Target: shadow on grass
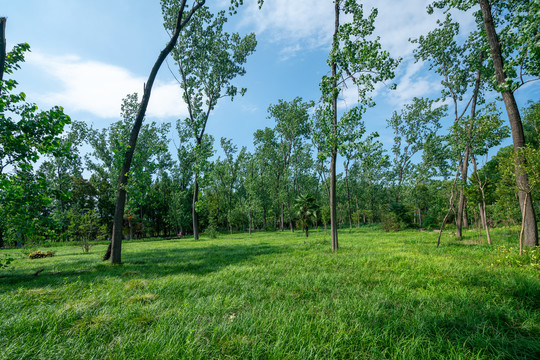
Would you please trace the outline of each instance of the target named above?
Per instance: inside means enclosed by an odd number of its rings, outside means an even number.
[[[42,286],[70,277],[77,277],[82,281],[96,281],[102,278],[134,274],[150,277],[157,277],[184,273],[196,275],[203,275],[218,271],[227,266],[251,260],[259,256],[282,253],[292,250],[286,245],[270,245],[265,243],[250,245],[207,245],[203,243],[196,247],[165,248],[136,251],[124,251],[122,265],[111,265],[107,262],[102,262],[82,256],[76,260],[66,262],[62,264],[54,263],[41,266],[44,270],[37,276],[31,276],[31,270],[26,269],[24,275],[21,270],[14,274],[6,274],[0,280],[4,285],[18,285],[38,282]]]

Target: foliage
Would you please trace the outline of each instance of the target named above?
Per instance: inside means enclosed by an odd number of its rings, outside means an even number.
[[[314,196],[310,193],[303,195],[299,195],[295,200],[294,206],[295,210],[295,215],[301,225],[301,227],[305,232],[305,236],[308,237],[309,225],[314,223],[317,219],[319,207]]]
[[[107,226],[100,224],[97,212],[92,209],[80,213],[71,211],[69,216],[70,220],[67,232],[71,239],[79,242],[84,252],[88,253],[91,246],[91,241],[103,239],[107,234]]]
[[[8,167],[19,169],[23,168],[27,169],[44,154],[60,154],[69,150],[62,146],[58,137],[62,132],[65,125],[70,123],[70,118],[64,113],[62,108],[57,106],[47,111],[40,111],[36,105],[26,101],[26,93],[14,93],[18,83],[14,79],[3,80],[0,101],[0,175],[2,175]],[[5,74],[13,74],[15,70],[20,69],[20,63],[24,61],[24,53],[30,50],[29,44],[24,43],[15,46],[13,50],[6,55]]]

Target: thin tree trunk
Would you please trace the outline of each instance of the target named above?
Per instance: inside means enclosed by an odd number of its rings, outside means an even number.
[[[501,47],[496,31],[491,12],[491,6],[489,0],[478,0],[481,9],[487,37],[490,46],[492,58],[498,84],[503,87],[502,96],[511,126],[514,151],[518,152],[521,148],[525,146],[525,139],[519,110],[512,91],[508,87],[506,83],[507,78],[504,72],[504,64]],[[534,201],[526,201],[527,194],[524,190],[529,189],[529,183],[527,174],[519,169],[525,164],[521,158],[516,161],[516,181],[519,192],[519,196],[520,208],[522,212],[524,239],[524,245],[530,247],[538,246],[538,231],[535,212],[533,205]]]
[[[331,231],[332,251],[337,251],[339,247],[338,243],[337,220],[337,205],[336,182],[336,172],[337,150],[337,146],[334,140],[333,143],[331,152],[330,173],[330,209]],[[332,100],[332,136],[337,138],[337,99],[338,95],[336,90],[337,88],[337,66],[336,59],[333,57],[331,66],[332,76],[332,87],[333,91]],[[340,10],[340,1],[335,0],[335,25],[332,48],[334,49],[338,47],[339,16]]]
[[[250,209],[248,213],[249,219],[249,223],[248,228],[249,226],[248,232],[249,230],[249,235],[251,236],[253,224],[252,221],[252,212]]]
[[[521,212],[523,213],[522,219],[522,223],[521,227],[519,240],[520,250],[520,255],[523,255],[523,236],[525,227],[525,223],[524,219],[525,215],[525,212]],[[524,208],[525,207],[527,203],[528,193],[526,193],[524,204]]]
[[[193,230],[194,240],[199,240],[199,224],[198,213],[196,209],[196,205],[198,200],[199,187],[198,180],[198,176],[195,172],[194,179],[194,188],[192,202],[192,216]]]
[[[0,96],[2,93],[3,83],[3,76],[5,67],[6,49],[5,27],[6,27],[7,18],[4,17],[0,17]]]
[[[6,49],[5,28],[7,19],[4,17],[0,17],[0,95],[2,94],[3,82],[2,84],[5,65]],[[3,230],[0,226],[0,248],[4,248]]]
[[[165,59],[174,47],[183,28],[190,20],[192,16],[200,7],[204,5],[205,0],[196,3],[184,19],[183,16],[186,0],[182,0],[179,11],[175,31],[171,39],[165,48],[161,52],[157,60],[152,69],[144,88],[143,96],[131,133],[128,146],[118,180],[118,186],[113,225],[113,230],[111,242],[111,253],[110,258],[112,264],[121,264],[122,226],[126,196],[126,187],[128,179],[127,175],[130,169],[133,156],[139,133],[146,111],[150,97],[152,87],[158,71]]]
[[[352,231],[353,224],[352,226],[352,219],[351,202],[350,189],[349,185],[348,170],[348,160],[347,163],[345,167],[345,178],[347,194],[348,206],[348,212],[349,226]]]
[[[491,240],[489,228],[487,220],[486,204],[484,186],[485,188],[485,182],[483,185],[477,170],[477,166],[474,154],[471,158],[473,165],[473,171],[476,175],[479,190],[481,191],[482,199],[482,203],[479,203],[480,215],[482,224],[486,231],[486,235],[489,245],[491,245]]]
[[[468,229],[469,227],[468,217],[467,204],[467,197],[465,197],[464,207],[463,212],[463,228],[464,228]]]
[[[282,201],[281,205],[281,209],[280,224],[280,229],[283,233],[284,229],[284,204]]]
[[[446,222],[451,211],[455,212],[454,207],[454,189],[456,184],[459,177],[459,170],[457,170],[455,178],[453,184],[452,184],[449,208],[444,218],[440,229],[439,232],[437,243],[437,247],[441,246],[440,245],[440,241],[443,230],[446,224]]]

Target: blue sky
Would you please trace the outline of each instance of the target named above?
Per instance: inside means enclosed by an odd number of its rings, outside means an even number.
[[[142,92],[143,85],[159,53],[169,38],[162,25],[161,7],[158,0],[0,0],[0,16],[8,17],[6,35],[9,49],[18,42],[29,42],[32,51],[23,67],[16,75],[22,91],[42,108],[60,104],[73,119],[88,122],[98,128],[106,127],[119,118],[121,100],[127,93]],[[231,138],[236,145],[252,147],[252,135],[255,130],[274,125],[267,117],[267,107],[280,99],[291,100],[298,95],[308,101],[319,99],[319,80],[329,70],[326,64],[333,26],[333,8],[331,0],[266,0],[262,10],[257,10],[256,0],[245,0],[245,6],[229,21],[229,30],[243,33],[256,32],[258,43],[256,51],[248,60],[246,76],[236,79],[235,85],[248,88],[247,94],[234,100],[223,99],[210,118],[207,132],[215,137],[217,148],[221,137]],[[426,14],[425,7],[431,1],[420,0],[398,1],[394,0],[363,1],[366,10],[376,5],[379,10],[375,33],[393,56],[404,58],[396,74],[397,91],[390,91],[383,87],[377,90],[375,99],[377,106],[366,114],[364,119],[368,132],[378,131],[386,147],[390,148],[393,134],[386,127],[386,119],[415,96],[437,97],[441,88],[440,80],[428,72],[426,66],[414,62],[412,55],[413,45],[406,40],[426,33],[434,26],[437,16]],[[185,117],[186,111],[178,85],[165,64],[161,69],[151,97],[147,119],[162,122],[172,122]],[[529,99],[537,101],[540,97],[540,84],[534,83],[518,91],[518,106],[523,107]],[[356,98],[354,89],[348,89],[341,104],[354,105]],[[458,14],[465,29],[473,26],[471,17],[467,14]],[[212,10],[225,6],[227,0],[207,0]],[[174,71],[174,62],[169,58],[168,62]],[[173,129],[170,139],[177,138]]]

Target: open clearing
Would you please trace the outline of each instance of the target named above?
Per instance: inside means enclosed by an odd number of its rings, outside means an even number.
[[[195,241],[187,239],[124,242],[122,266],[114,266],[99,261],[105,250],[105,243],[92,247],[89,254],[83,254],[80,247],[65,245],[38,249],[55,251],[55,257],[31,260],[26,257],[28,249],[1,250],[0,254],[16,258],[9,268],[0,272],[0,359],[199,359],[220,358],[255,359],[328,359],[335,358],[376,359],[536,359],[540,358],[540,272],[534,251],[523,257],[516,255],[516,230],[495,230],[493,247],[477,243],[475,231],[468,231],[463,241],[457,242],[445,232],[440,249],[435,247],[437,233],[412,231],[385,233],[374,227],[340,231],[340,249],[337,254],[330,251],[329,235],[322,230],[311,232],[307,239],[299,232],[222,235],[214,240]],[[45,269],[36,276],[27,276],[41,269]]]

